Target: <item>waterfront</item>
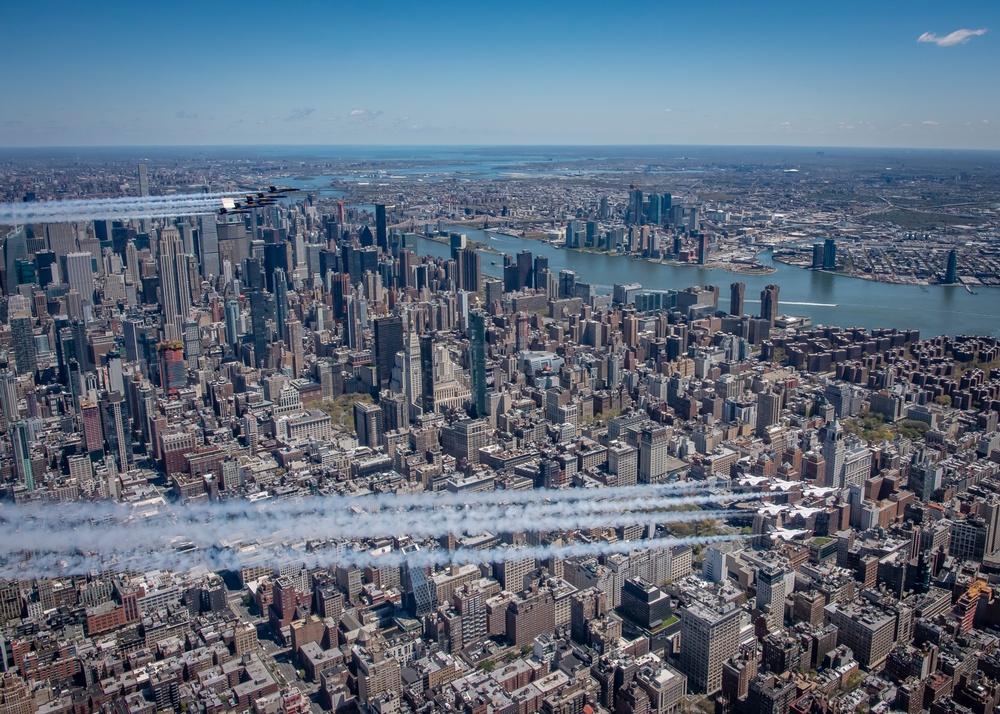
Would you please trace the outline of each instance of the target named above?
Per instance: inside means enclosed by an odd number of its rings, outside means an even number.
[[[547,257],[552,271],[572,270],[578,273],[581,280],[593,283],[600,294],[610,292],[614,284],[637,282],[650,290],[682,289],[694,285],[714,284],[721,288],[720,309],[728,309],[730,283],[738,281],[745,283],[747,299],[751,311],[756,309],[758,295],[767,283],[780,285],[779,313],[809,316],[815,324],[918,329],[923,338],[943,334],[975,334],[1000,336],[1000,290],[982,288],[972,295],[962,286],[914,286],[879,283],[797,268],[772,261],[769,251],[760,255],[760,261],[777,269],[770,275],[737,275],[716,269],[662,264],[561,248],[545,242],[463,227],[451,227],[453,231],[465,233],[468,239],[485,243],[502,253],[514,255],[523,250]],[[449,246],[426,239],[420,239],[419,253],[441,257],[449,257]],[[483,272],[500,277],[503,257],[482,251]]]

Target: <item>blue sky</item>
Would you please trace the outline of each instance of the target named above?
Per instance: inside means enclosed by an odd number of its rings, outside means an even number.
[[[360,2],[232,3],[202,2],[7,3],[0,28],[6,71],[0,106],[0,146],[216,144],[722,144],[933,147],[1000,149],[1000,2],[699,2],[670,3],[524,2]],[[987,31],[973,35],[945,38],[957,30]]]

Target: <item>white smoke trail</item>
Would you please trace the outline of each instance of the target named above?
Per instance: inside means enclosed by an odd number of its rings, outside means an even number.
[[[326,496],[306,499],[268,500],[256,503],[235,499],[219,503],[193,504],[171,511],[176,515],[190,519],[223,518],[259,518],[273,512],[277,517],[288,518],[319,512],[329,513],[342,509],[359,509],[366,512],[416,508],[432,509],[449,506],[465,506],[572,503],[659,497],[664,494],[682,492],[687,496],[703,492],[714,485],[703,482],[681,482],[670,484],[656,484],[616,487],[557,489],[533,489],[525,491],[489,491],[454,493],[446,492],[392,493]],[[9,517],[15,520],[31,519],[42,520],[53,519],[65,524],[102,520],[123,521],[130,519],[134,513],[132,507],[108,502],[60,504],[58,508],[48,504],[15,506],[0,505],[0,522]]]
[[[172,196],[138,197],[21,203],[15,204],[0,204],[0,223],[18,224],[145,217],[166,217],[214,211],[221,207],[221,197],[241,195],[227,192],[212,194],[180,194]]]
[[[540,560],[552,557],[566,558],[581,556],[600,555],[669,548],[684,545],[710,544],[716,542],[746,539],[752,537],[740,534],[708,536],[697,536],[682,538],[655,538],[626,541],[577,543],[497,548],[483,550],[459,549],[451,552],[442,549],[408,551],[393,551],[382,554],[371,554],[359,552],[328,555],[320,551],[307,554],[302,560],[307,567],[325,567],[329,563],[346,566],[353,565],[360,567],[364,565],[426,567],[454,564],[487,563],[513,559],[532,558]]]
[[[697,520],[709,517],[700,513],[656,512],[686,506],[765,498],[765,493],[745,495],[715,494],[651,498],[639,497],[477,506],[467,502],[464,507],[416,508],[345,508],[341,499],[312,499],[274,502],[264,506],[236,500],[224,504],[183,508],[156,519],[132,519],[125,510],[113,507],[63,506],[58,509],[43,507],[0,510],[0,553],[18,552],[26,542],[44,550],[56,549],[49,543],[65,543],[64,534],[72,533],[72,549],[104,551],[134,535],[148,541],[184,537],[196,546],[209,547],[245,530],[265,534],[279,533],[286,538],[342,539],[410,536],[471,535],[499,529],[506,531],[574,530],[607,525]]]
[[[564,558],[619,553],[704,544],[749,538],[743,535],[718,535],[681,538],[656,538],[628,541],[606,542],[602,541],[547,545],[456,550],[407,548],[385,552],[358,550],[317,549],[308,551],[285,547],[255,551],[247,553],[218,548],[202,551],[129,551],[121,549],[112,557],[89,554],[28,554],[20,561],[4,560],[0,565],[0,577],[20,579],[77,575],[113,570],[139,572],[155,569],[182,572],[201,566],[213,571],[238,570],[245,564],[277,566],[288,563],[300,563],[309,568],[320,568],[357,566],[396,567],[404,565],[420,568],[457,564],[501,562],[505,560],[534,558],[539,560],[554,557]]]
[[[222,200],[195,196],[175,196],[167,200],[152,200],[144,198],[133,198],[112,202],[87,201],[11,204],[0,205],[0,216],[30,222],[39,216],[76,214],[83,212],[99,211],[112,213],[137,209],[150,210],[166,210],[172,207],[191,204],[222,205]]]
[[[685,506],[768,498],[765,492],[742,494],[706,494],[700,484],[674,484],[661,486],[452,494],[426,493],[407,495],[386,494],[358,497],[342,496],[258,503],[237,500],[178,508],[149,518],[136,516],[129,507],[111,504],[71,504],[0,507],[0,568],[17,570],[30,543],[32,568],[46,561],[52,567],[65,562],[120,563],[157,563],[159,558],[178,558],[187,565],[210,556],[220,562],[233,554],[221,545],[250,543],[257,553],[269,553],[280,547],[267,542],[339,542],[338,552],[348,547],[347,541],[377,538],[418,538],[491,532],[572,531],[602,526],[691,522],[740,515],[733,511],[667,511]],[[195,550],[178,554],[173,548],[178,543]]]
[[[212,200],[250,195],[255,195],[254,192],[230,192],[205,193],[197,192],[144,196],[102,197],[79,199],[23,202],[0,204],[0,212],[9,210],[13,211],[55,207],[66,207],[69,211],[96,205],[115,205],[141,201],[146,203],[167,202],[189,199]]]
[[[28,522],[3,530],[3,543],[0,547],[0,558],[23,551],[26,543],[37,551],[70,553],[82,551],[111,554],[121,547],[131,548],[133,542],[146,543],[150,548],[165,547],[181,539],[192,547],[209,548],[231,541],[266,541],[271,538],[291,541],[311,539],[343,541],[357,539],[479,535],[486,532],[567,531],[635,524],[685,523],[732,517],[740,514],[726,510],[688,511],[659,511],[651,509],[671,508],[679,504],[665,500],[649,502],[643,507],[633,503],[620,510],[612,504],[579,512],[560,509],[552,512],[535,507],[525,510],[509,509],[487,513],[440,511],[429,514],[423,511],[398,514],[313,514],[292,519],[274,517],[238,522],[223,520],[199,522],[166,520],[112,525],[102,523],[74,525]]]
[[[104,212],[81,213],[63,216],[49,216],[40,218],[33,221],[5,221],[0,216],[0,225],[6,224],[43,223],[70,223],[103,220],[156,219],[170,219],[183,217],[209,215],[217,213],[217,208],[209,207],[194,207],[167,211],[162,213],[142,210],[130,211],[111,214]]]

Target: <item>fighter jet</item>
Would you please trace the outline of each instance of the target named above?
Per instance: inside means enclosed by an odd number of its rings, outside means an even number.
[[[232,199],[227,197],[222,199],[222,206],[219,211],[219,215],[238,215],[250,213],[251,209],[245,207]]]
[[[798,482],[794,481],[789,481],[776,478],[771,480],[771,485],[778,489],[783,491],[787,491],[797,486],[802,485]]]
[[[768,534],[772,540],[782,539],[787,541],[796,539],[811,532],[807,529],[794,529],[778,528]]]
[[[761,513],[771,516],[777,516],[789,510],[789,506],[782,504],[769,504],[760,508]]]
[[[823,508],[812,507],[796,506],[791,513],[791,515],[800,516],[806,519],[812,515],[823,511]]]
[[[762,483],[770,481],[769,477],[763,476],[741,476],[738,481],[739,485],[744,486],[749,486],[754,487],[758,486]]]
[[[246,196],[246,204],[249,206],[255,206],[257,207],[271,205],[273,205],[277,202],[273,199],[263,194],[258,194],[257,196],[249,195]]]
[[[811,496],[824,497],[829,495],[841,489],[834,487],[829,487],[809,486],[805,488],[805,495]]]

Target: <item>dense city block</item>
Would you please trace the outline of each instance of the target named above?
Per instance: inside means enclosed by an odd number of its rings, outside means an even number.
[[[524,714],[822,714],[855,710],[990,714],[1000,703],[1000,354],[994,286],[1000,285],[995,166],[974,158],[793,151],[786,155],[705,148],[698,157],[499,151],[481,156],[377,159],[158,150],[140,161],[94,150],[70,158],[11,151],[0,166],[0,286],[0,714],[153,714],[161,711]],[[933,290],[981,303],[979,334],[924,330],[873,308],[865,326],[816,318],[821,301],[787,300],[775,263],[826,279],[879,282],[881,290]],[[611,270],[691,266],[687,283],[617,280]],[[589,253],[591,273],[556,266],[552,255]],[[701,284],[707,268],[726,270],[726,283]]]

